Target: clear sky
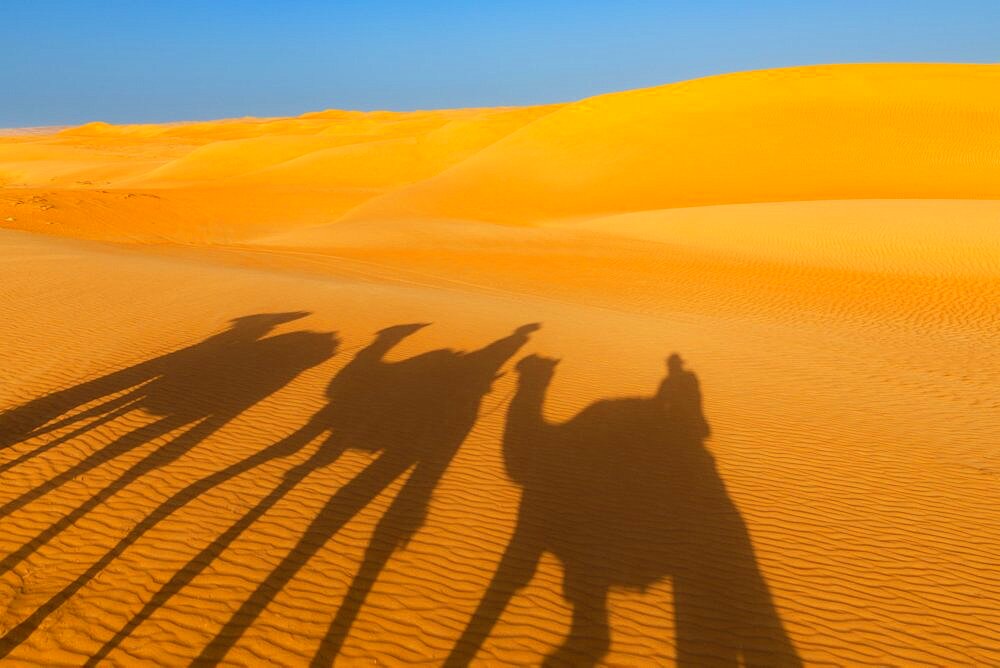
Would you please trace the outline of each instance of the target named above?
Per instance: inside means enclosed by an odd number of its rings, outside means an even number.
[[[644,0],[407,0],[0,0],[0,127],[82,123],[87,121],[146,122],[242,116],[292,115],[319,109],[400,109],[526,104],[572,100],[597,94],[746,69],[835,62],[905,61],[1000,62],[1000,0]]]

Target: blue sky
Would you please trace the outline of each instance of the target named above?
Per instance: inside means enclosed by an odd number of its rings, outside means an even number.
[[[0,127],[82,123],[87,121],[146,122],[243,116],[291,115],[324,108],[405,109],[545,103],[739,70],[817,63],[889,61],[1000,62],[1000,0],[818,0],[562,1],[474,1],[164,0],[0,0]]]

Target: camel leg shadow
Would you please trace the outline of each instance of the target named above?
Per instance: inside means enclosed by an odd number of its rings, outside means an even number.
[[[325,444],[306,461],[290,469],[276,487],[236,522],[182,566],[127,623],[92,656],[86,665],[95,666],[147,619],[200,574],[251,526],[269,511],[312,471],[337,459],[340,453],[327,450]],[[320,421],[315,420],[285,439],[259,454],[260,461],[255,466],[280,454],[287,455],[310,442],[323,431]],[[241,463],[221,472],[223,478],[228,479],[253,467]]]
[[[443,664],[449,668],[456,668],[467,665],[473,660],[515,594],[530,583],[536,572],[542,555],[541,543],[523,530],[523,526],[520,522],[506,549],[486,591],[464,632],[454,646],[451,653]]]
[[[11,629],[0,640],[0,660],[32,634],[43,621],[132,545],[150,530],[198,497],[225,482],[274,459],[290,456],[312,441],[324,430],[321,414],[305,426],[287,437],[263,450],[222,470],[196,481],[176,492],[142,520],[123,538],[97,561],[27,618]],[[155,604],[148,604],[136,617],[128,628],[133,628],[155,611]],[[115,645],[110,645],[103,652],[110,651]]]
[[[84,425],[47,443],[12,460],[0,465],[0,474],[5,472],[38,457],[51,450],[94,429],[99,426],[110,422],[134,410],[139,402],[134,401],[104,414]],[[54,426],[52,428],[39,431],[28,434],[25,438],[33,437],[53,431],[60,427]]]
[[[412,462],[383,454],[333,495],[315,517],[294,547],[257,587],[191,664],[200,666],[218,664],[280,591],[339,530],[409,468]]]

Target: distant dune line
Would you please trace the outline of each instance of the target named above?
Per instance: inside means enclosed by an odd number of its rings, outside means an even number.
[[[56,132],[24,133],[0,138],[0,226],[68,235],[118,240],[166,238],[190,242],[247,239],[281,228],[298,228],[344,220],[455,219],[526,225],[544,221],[658,209],[738,203],[856,199],[1000,199],[1000,65],[934,64],[851,64],[740,72],[548,106],[406,112],[321,111],[294,117],[125,126],[93,123]],[[121,219],[143,218],[137,229]]]

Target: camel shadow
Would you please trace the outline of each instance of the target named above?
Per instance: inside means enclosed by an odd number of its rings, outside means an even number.
[[[136,408],[145,400],[154,408],[157,403],[168,413],[193,413],[226,408],[222,406],[203,407],[194,397],[169,397],[168,384],[190,383],[199,372],[199,360],[227,359],[231,352],[264,336],[277,326],[309,315],[306,311],[249,315],[232,320],[228,329],[189,346],[79,384],[44,395],[22,405],[0,412],[0,450],[14,446],[30,438],[47,434],[81,422],[83,426],[58,439],[3,465],[2,472],[40,455],[58,445]],[[161,380],[160,387],[143,387],[155,380]],[[220,401],[230,401],[230,394],[219,396]],[[73,411],[88,405],[85,410]]]
[[[471,353],[442,348],[398,361],[383,359],[393,348],[426,325],[416,324],[384,328],[335,375],[328,388],[328,403],[297,431],[241,462],[210,476],[213,484],[275,458],[291,455],[325,434],[313,455],[284,474],[282,481],[245,514],[186,563],[87,663],[95,666],[157,610],[179,592],[310,473],[333,463],[348,449],[366,450],[378,455],[361,473],[334,492],[308,525],[294,545],[193,661],[197,665],[212,665],[220,661],[277,594],[346,523],[404,474],[410,474],[375,528],[361,565],[314,659],[315,666],[329,663],[340,647],[371,587],[396,549],[404,545],[423,524],[435,487],[476,421],[482,399],[489,392],[501,367],[525,344],[537,325],[527,325]],[[152,516],[163,518],[208,483],[199,481],[163,504]]]
[[[445,665],[465,666],[473,659],[515,593],[531,581],[543,552],[551,552],[563,563],[564,595],[572,607],[571,628],[562,645],[544,660],[546,665],[596,665],[611,647],[607,596],[612,587],[642,589],[666,577],[672,578],[677,661],[680,666],[801,665],[783,626],[757,563],[747,527],[729,495],[703,440],[709,435],[697,376],[684,368],[679,355],[669,357],[668,372],[655,396],[597,401],[563,424],[546,422],[541,412],[558,361],[531,355],[518,363],[518,387],[507,416],[502,446],[508,475],[523,489],[516,527],[491,583]]]
[[[94,494],[0,560],[0,574],[8,572],[91,511],[150,472],[174,462],[253,405],[285,386],[302,372],[332,357],[337,342],[332,334],[300,331],[267,336],[276,326],[306,316],[306,312],[250,315],[233,320],[229,329],[183,349],[33,400],[0,416],[5,445],[16,445],[27,439],[67,429],[71,430],[2,465],[0,472],[13,471],[74,438],[94,432],[97,426],[140,411],[150,418],[142,425],[100,446],[63,471],[0,505],[0,518],[12,514],[84,474],[161,438],[167,441],[141,457]],[[130,544],[156,523],[147,517],[101,560],[0,639],[0,657],[6,656],[50,614]]]

